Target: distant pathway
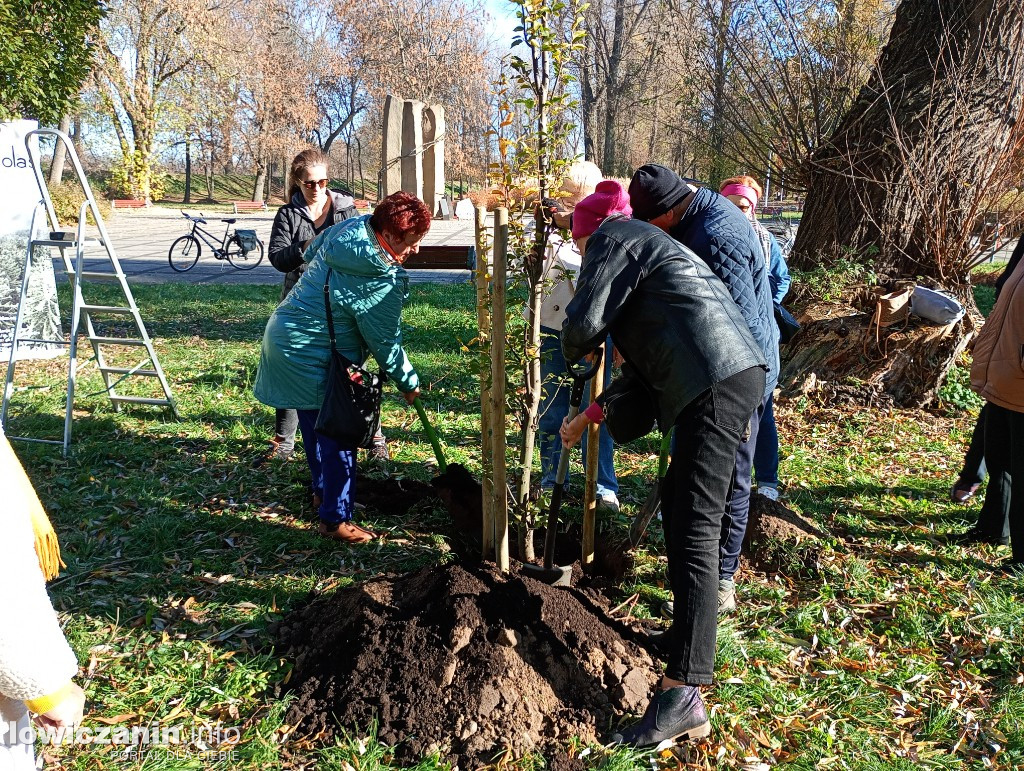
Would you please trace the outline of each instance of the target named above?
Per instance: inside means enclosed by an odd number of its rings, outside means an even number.
[[[221,237],[225,226],[221,219],[232,218],[238,220],[233,227],[256,230],[265,250],[264,260],[256,269],[241,272],[227,262],[215,259],[205,245],[198,262],[189,272],[179,273],[170,268],[167,257],[169,248],[175,239],[189,231],[190,225],[177,211],[162,209],[114,211],[105,222],[116,253],[130,284],[150,283],[227,284],[281,284],[283,275],[271,265],[266,252],[275,211],[255,214],[210,214],[206,216],[209,231]],[[469,245],[473,243],[473,223],[435,220],[423,243],[430,245]],[[457,283],[471,279],[469,270],[409,270],[412,283]],[[86,269],[99,269],[105,259],[96,260],[86,259]],[[63,279],[63,267],[59,260],[54,260],[58,280]]]

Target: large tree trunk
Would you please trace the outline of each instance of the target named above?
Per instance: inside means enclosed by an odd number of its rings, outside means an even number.
[[[791,262],[795,268],[837,271],[840,263],[857,263],[874,272],[879,283],[890,288],[902,281],[942,285],[973,309],[969,278],[970,259],[978,247],[972,230],[988,208],[994,205],[1011,180],[1005,169],[1008,143],[1024,102],[1024,5],[1018,0],[903,0],[874,74],[829,141],[809,161],[809,191]],[[840,304],[813,306],[804,318],[805,328],[784,353],[781,383],[792,386],[824,379],[838,383],[855,381],[883,388],[900,405],[928,403],[976,329],[970,317],[950,328],[910,326],[905,332],[877,334],[870,322],[873,306],[863,293],[847,291]]]
[[[614,16],[612,46],[605,75],[605,116],[603,158],[603,170],[606,175],[613,176],[619,174],[619,158],[616,150],[617,146],[616,135],[618,127],[618,113],[622,90],[620,70],[625,32],[625,0],[614,0]]]
[[[53,187],[61,182],[65,165],[67,148],[63,140],[55,139],[55,146],[54,153],[48,177],[48,184]],[[68,114],[62,117],[59,125],[59,129],[62,133],[66,134],[70,133],[72,116]]]
[[[257,162],[257,172],[252,197],[252,201],[262,201],[266,200],[265,194],[267,177],[267,171],[268,161],[261,157]]]
[[[709,142],[709,167],[708,174],[709,184],[716,189],[721,180],[726,176],[724,151],[725,143],[725,107],[727,76],[726,48],[734,4],[734,0],[721,0],[720,12],[715,32],[715,39],[713,83],[713,98]]]
[[[585,41],[581,60],[579,80],[580,84],[580,107],[582,119],[582,131],[584,150],[584,159],[594,163],[598,162],[596,139],[595,141],[597,104],[598,99],[594,89],[592,70],[592,63],[594,54],[592,36],[588,35]]]
[[[875,251],[875,268],[894,276],[920,275],[961,285],[967,283],[966,267],[951,246],[964,248],[979,212],[977,197],[997,192],[982,189],[1002,157],[1013,128],[1020,115],[1024,88],[1024,5],[1017,0],[904,0],[900,5],[890,37],[872,77],[833,136],[810,160],[810,188],[791,264],[804,269]]]
[[[190,140],[187,135],[184,141],[185,157],[185,176],[184,187],[183,204],[191,204],[192,167],[191,158]]]

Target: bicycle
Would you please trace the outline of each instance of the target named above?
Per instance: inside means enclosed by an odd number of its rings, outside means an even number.
[[[202,248],[201,241],[211,248],[214,257],[219,260],[227,260],[234,267],[240,270],[252,270],[262,262],[264,255],[264,248],[253,230],[236,230],[232,234],[231,227],[238,219],[221,219],[226,225],[225,233],[218,246],[215,235],[199,226],[208,224],[204,218],[191,216],[182,210],[182,215],[193,224],[190,233],[175,240],[169,249],[168,260],[171,268],[178,272],[186,272],[195,266],[201,254]]]

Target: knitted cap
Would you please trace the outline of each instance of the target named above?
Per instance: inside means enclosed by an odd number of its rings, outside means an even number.
[[[573,211],[572,222],[572,237],[576,239],[591,235],[607,217],[616,214],[631,216],[632,210],[629,197],[621,184],[613,180],[604,180],[597,184],[595,192],[582,200]]]
[[[634,173],[629,186],[629,194],[634,211],[634,216],[638,219],[649,221],[668,211],[692,191],[689,185],[672,170],[659,164],[645,164]]]

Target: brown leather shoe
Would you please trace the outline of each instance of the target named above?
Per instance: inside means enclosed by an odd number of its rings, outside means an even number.
[[[321,536],[336,541],[354,544],[369,542],[377,538],[377,534],[363,528],[351,521],[346,521],[333,525],[320,520],[318,530]]]
[[[260,468],[266,464],[273,461],[284,462],[291,460],[294,454],[294,444],[290,449],[282,446],[283,441],[280,437],[275,437],[269,441],[270,447],[266,452],[251,463],[251,468]]]

